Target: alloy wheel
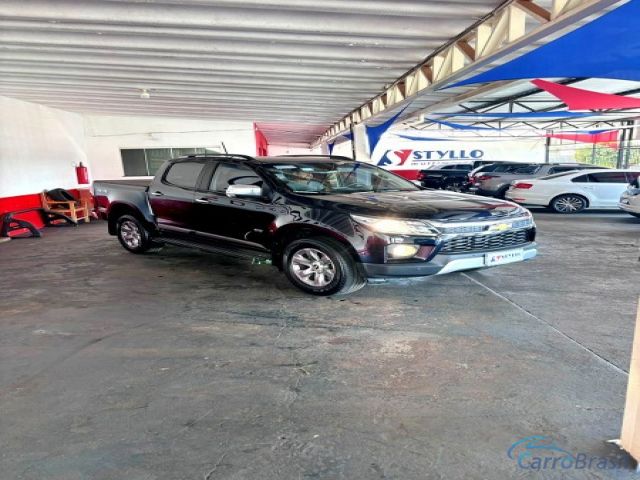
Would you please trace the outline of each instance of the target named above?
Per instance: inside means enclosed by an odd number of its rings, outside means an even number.
[[[120,227],[120,231],[123,242],[131,249],[135,249],[140,247],[142,243],[142,234],[138,226],[133,222],[129,220],[125,220]]]
[[[291,259],[291,269],[296,278],[305,284],[314,287],[325,287],[335,278],[336,270],[334,263],[325,253],[320,250],[313,248],[304,248],[297,251]]]
[[[559,212],[564,213],[574,213],[579,211],[584,208],[584,201],[578,197],[574,196],[565,196],[555,201],[555,207]]]

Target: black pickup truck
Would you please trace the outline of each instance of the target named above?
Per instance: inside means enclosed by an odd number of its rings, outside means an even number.
[[[426,190],[381,168],[342,157],[253,157],[238,155],[197,155],[170,160],[163,165],[148,186],[135,181],[96,181],[93,187],[98,209],[108,221],[108,233],[117,235],[123,247],[133,253],[141,253],[169,244],[267,261],[281,269],[295,286],[310,294],[327,295],[352,292],[364,286],[368,277],[425,276],[528,260],[536,255],[535,226],[529,211],[511,202],[456,193]]]

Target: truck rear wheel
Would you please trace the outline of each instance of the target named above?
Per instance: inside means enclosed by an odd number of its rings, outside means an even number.
[[[137,254],[160,249],[161,245],[152,240],[150,233],[138,219],[130,215],[123,215],[117,219],[117,236],[122,246],[129,251]]]
[[[345,246],[330,238],[318,237],[314,238],[295,240],[286,247],[283,256],[283,265],[286,276],[296,287],[310,294],[321,296],[353,293],[366,285],[366,280],[361,274],[355,261]]]

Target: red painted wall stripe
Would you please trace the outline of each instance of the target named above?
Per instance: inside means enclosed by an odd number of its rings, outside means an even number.
[[[32,194],[17,196],[0,198],[0,217],[6,213],[31,208],[42,208],[40,193]],[[44,225],[39,214],[36,212],[29,212],[15,216],[15,217],[33,223],[38,229],[42,229]],[[78,199],[80,194],[80,189],[69,189],[68,191]],[[26,232],[26,230],[13,232],[13,236]],[[82,189],[87,191],[89,189]]]
[[[8,212],[32,208],[42,207],[42,206],[39,194],[30,194],[28,195],[0,198],[0,216]],[[17,218],[32,222],[37,228],[41,228],[44,226],[38,213],[34,212],[30,212],[24,214],[18,215]]]

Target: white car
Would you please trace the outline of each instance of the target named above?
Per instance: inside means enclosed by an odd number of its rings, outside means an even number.
[[[636,180],[631,182],[622,194],[618,205],[620,209],[636,217],[640,217],[640,176]]]
[[[626,189],[628,184],[636,180],[640,175],[640,171],[617,169],[590,169],[556,174],[534,179],[513,181],[505,195],[505,199],[528,205],[549,207],[556,212],[565,214],[576,213],[588,208],[603,209],[618,209],[620,196]]]

